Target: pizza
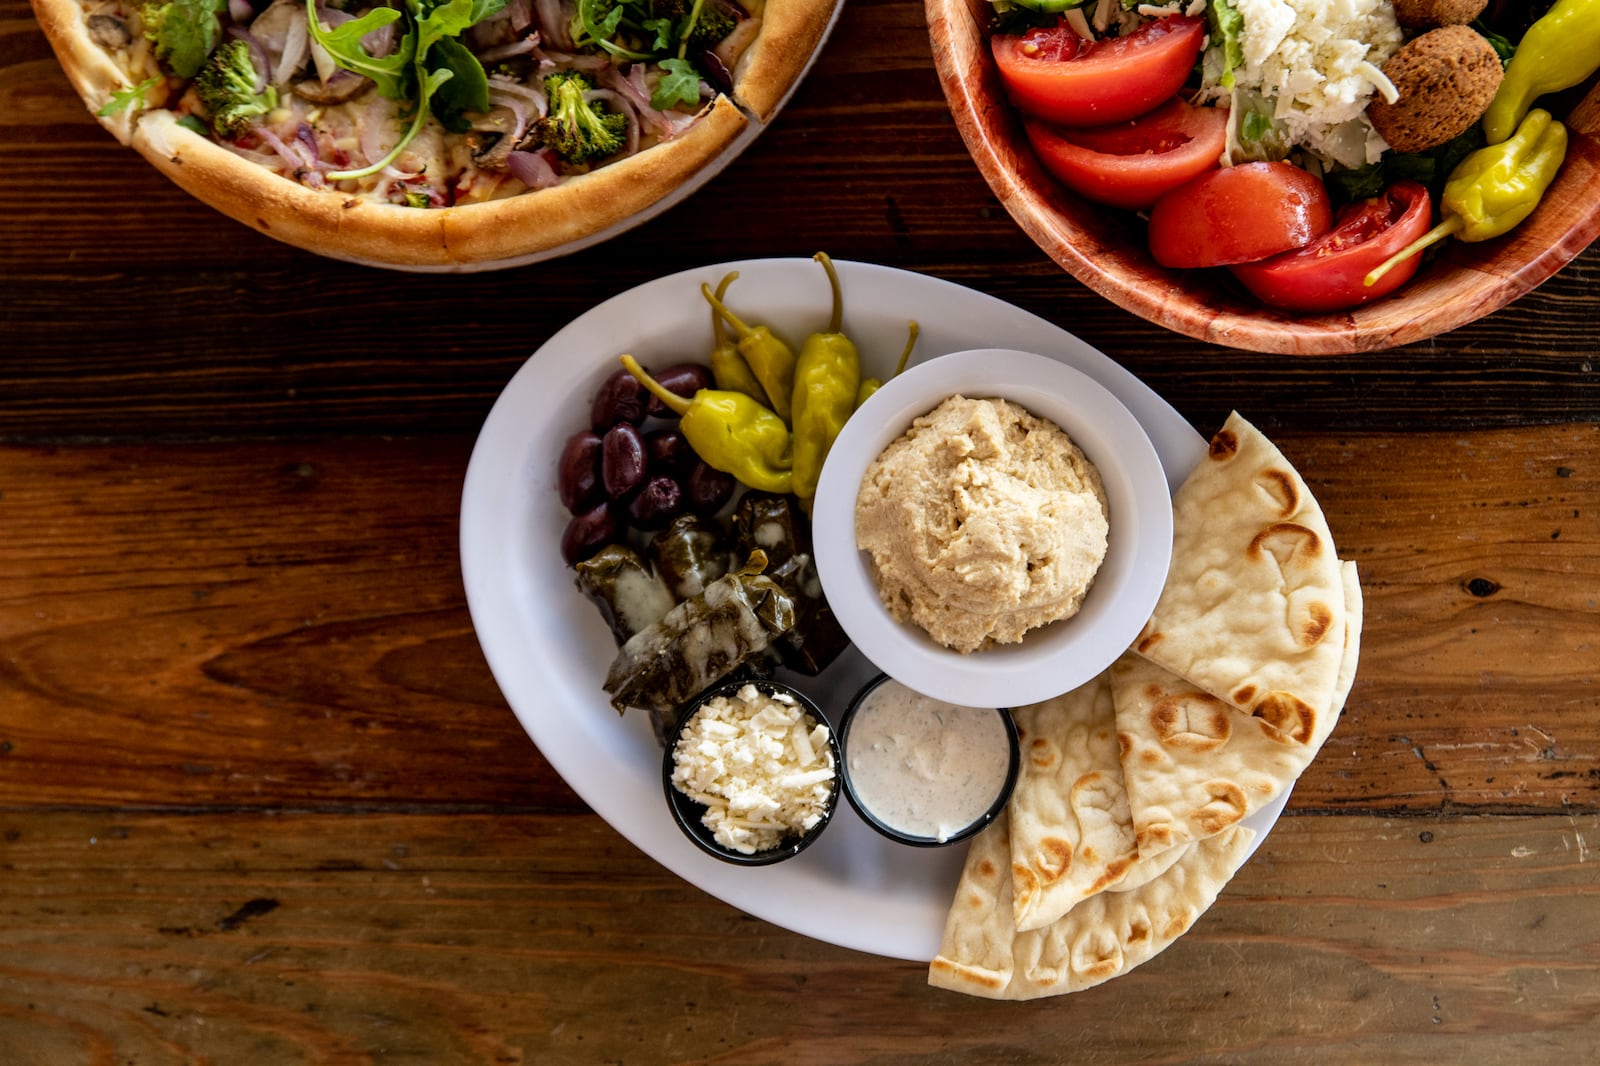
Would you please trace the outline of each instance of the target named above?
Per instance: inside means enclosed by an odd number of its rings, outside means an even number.
[[[685,198],[770,122],[824,41],[841,0],[32,0],[36,15],[71,83],[103,126],[191,194],[266,235],[332,258],[418,271],[470,271],[531,263],[602,241]]]

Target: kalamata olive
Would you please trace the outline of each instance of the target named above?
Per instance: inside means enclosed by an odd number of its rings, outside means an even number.
[[[681,363],[673,365],[654,375],[656,381],[669,391],[687,400],[692,398],[697,391],[714,387],[713,378],[708,367],[695,363]],[[651,394],[648,404],[648,414],[658,417],[676,416],[658,399]]]
[[[680,483],[668,475],[657,475],[650,478],[626,506],[632,525],[637,529],[651,531],[663,528],[684,511],[685,495]]]
[[[621,500],[638,487],[645,479],[648,467],[643,435],[636,426],[625,422],[609,428],[602,437],[601,460],[601,480],[606,493],[613,500]]]
[[[645,445],[649,464],[652,471],[680,474],[685,473],[699,458],[681,432],[676,429],[661,429],[645,434]]]
[[[736,482],[732,476],[717,470],[699,460],[683,480],[688,509],[701,516],[710,516],[721,510],[732,496]]]
[[[595,396],[591,408],[591,428],[597,433],[603,433],[612,426],[624,423],[637,425],[645,419],[651,397],[644,387],[625,369],[619,369],[603,382]]]
[[[625,533],[624,525],[614,506],[607,501],[602,502],[571,517],[561,537],[561,550],[564,561],[570,566],[593,555],[606,545],[620,541]]]
[[[590,431],[579,431],[568,437],[558,463],[558,494],[564,506],[572,513],[587,509],[603,497],[600,475],[602,438]]]

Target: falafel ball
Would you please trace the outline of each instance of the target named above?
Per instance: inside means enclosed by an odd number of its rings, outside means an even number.
[[[1503,67],[1495,50],[1481,35],[1466,26],[1452,25],[1431,30],[1409,41],[1384,64],[1382,70],[1398,91],[1398,99],[1392,104],[1380,98],[1371,103],[1366,112],[1376,130],[1395,152],[1418,152],[1443,144],[1464,132],[1486,112],[1503,79]]]
[[[1449,25],[1466,25],[1483,13],[1489,0],[1393,0],[1394,13],[1399,24],[1410,29],[1424,29]]]

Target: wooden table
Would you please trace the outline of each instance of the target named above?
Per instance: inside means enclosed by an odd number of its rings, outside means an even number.
[[[190,200],[99,129],[67,86],[23,0],[0,0],[0,972],[0,1063],[484,1063],[1587,1062],[1600,1037],[1600,247],[1503,312],[1427,344],[1346,358],[1298,360],[1215,349],[1151,327],[1084,289],[1044,257],[997,206],[957,136],[935,81],[919,3],[851,0],[817,67],[773,129],[689,202],[617,240],[558,262],[474,277],[416,277],[341,265],[274,243]],[[658,867],[583,806],[521,731],[478,651],[456,559],[459,490],[476,431],[510,375],[559,326],[598,301],[662,273],[722,260],[819,250],[954,279],[1057,321],[1129,367],[1207,434],[1236,406],[1277,440],[1323,502],[1342,553],[1360,563],[1368,608],[1361,671],[1342,722],[1261,850],[1190,933],[1146,967],[1088,993],[1025,1005],[994,1004],[927,988],[924,967],[835,948],[744,915]]]

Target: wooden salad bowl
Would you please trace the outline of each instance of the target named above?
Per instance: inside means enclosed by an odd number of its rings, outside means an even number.
[[[986,0],[924,0],[935,65],[956,124],[975,162],[998,199],[1041,249],[1085,285],[1120,306],[1156,324],[1210,343],[1241,349],[1298,355],[1333,355],[1393,347],[1445,333],[1498,310],[1543,283],[1600,235],[1600,85],[1539,101],[1568,126],[1569,146],[1562,170],[1534,213],[1510,234],[1478,244],[1447,240],[1441,253],[1395,294],[1347,312],[1293,316],[1258,304],[1225,270],[1170,270],[1157,265],[1147,252],[1143,222],[1132,213],[1087,202],[1059,185],[1039,163],[1005,94],[985,38]]]

